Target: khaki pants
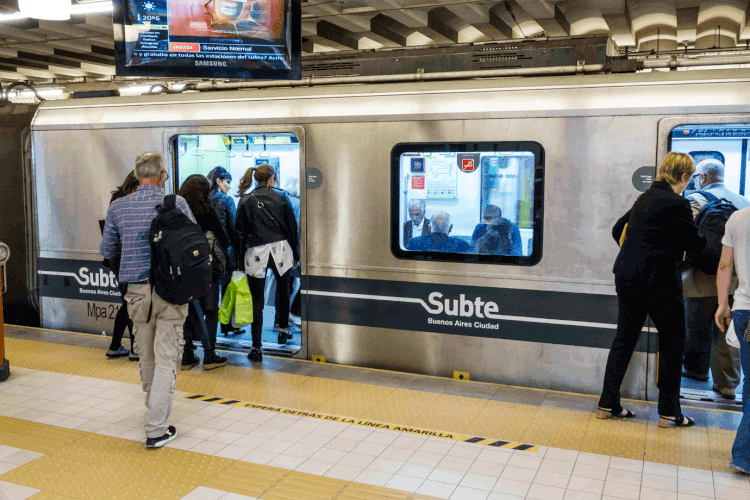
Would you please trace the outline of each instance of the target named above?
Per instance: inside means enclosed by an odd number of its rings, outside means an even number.
[[[183,327],[188,311],[188,305],[177,305],[166,302],[154,292],[149,284],[130,284],[125,299],[128,305],[128,312],[133,323],[136,347],[140,357],[140,373],[143,389],[146,394],[146,406],[148,410],[145,422],[146,437],[153,438],[160,437],[167,432],[169,415],[171,411],[176,380],[177,365],[180,363],[184,344],[183,335]],[[149,308],[152,304],[151,320],[148,321]]]

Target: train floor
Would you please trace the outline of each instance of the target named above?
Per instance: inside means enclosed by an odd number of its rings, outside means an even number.
[[[683,429],[658,427],[655,404],[627,401],[637,418],[630,420],[601,420],[594,418],[597,397],[342,366],[268,356],[260,363],[251,364],[244,353],[226,352],[231,364],[221,369],[179,371],[171,419],[178,437],[159,450],[145,450],[143,424],[145,411],[137,364],[125,358],[108,360],[103,356],[110,339],[97,336],[6,326],[6,354],[11,366],[11,377],[0,385],[0,499],[66,500],[71,499],[189,499],[193,500],[372,499],[604,500],[626,499],[637,500],[750,500],[750,480],[727,467],[740,412],[693,407],[683,400],[683,412],[696,418],[698,426]]]

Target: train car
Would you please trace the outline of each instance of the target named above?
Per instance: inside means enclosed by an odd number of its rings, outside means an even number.
[[[750,119],[747,69],[717,71],[468,80],[395,84],[316,86],[46,102],[40,106],[31,126],[36,261],[43,327],[102,334],[110,332],[119,301],[113,275],[99,263],[100,225],[112,192],[131,169],[138,153],[157,150],[168,159],[172,192],[188,174],[224,165],[233,174],[232,194],[247,167],[269,162],[279,168],[282,187],[301,179],[302,316],[301,337],[287,346],[266,343],[266,350],[304,358],[322,355],[329,362],[443,376],[462,370],[475,380],[594,394],[600,390],[608,349],[615,332],[617,311],[612,266],[618,247],[611,234],[612,225],[654,179],[655,165],[671,150],[726,157],[728,187],[744,194]],[[624,395],[645,400],[656,399],[656,331],[647,323],[624,384]],[[475,235],[489,231],[484,218],[497,207],[516,236],[512,251],[479,251]],[[406,239],[411,208],[418,229],[430,218],[451,245],[438,248],[418,234]],[[243,340],[219,339],[241,350]]]

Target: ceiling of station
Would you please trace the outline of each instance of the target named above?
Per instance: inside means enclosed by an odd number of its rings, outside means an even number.
[[[640,51],[747,47],[750,37],[750,0],[383,0],[302,0],[302,53],[442,45],[524,38],[609,34],[621,50]],[[111,79],[115,76],[112,21],[110,13],[78,15],[67,21],[20,20],[0,22],[0,81],[67,82]],[[0,0],[0,13],[18,12],[15,0]]]

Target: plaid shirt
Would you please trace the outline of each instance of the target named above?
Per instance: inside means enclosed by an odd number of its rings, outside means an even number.
[[[155,207],[163,203],[164,195],[164,189],[153,185],[141,185],[135,193],[111,202],[107,212],[102,241],[100,245],[100,253],[106,258],[111,258],[116,252],[121,242],[122,248],[120,269],[118,280],[124,283],[147,281],[149,277],[150,265],[150,243],[147,238],[150,226],[157,214]],[[177,196],[176,205],[195,223],[194,217],[184,198]]]

